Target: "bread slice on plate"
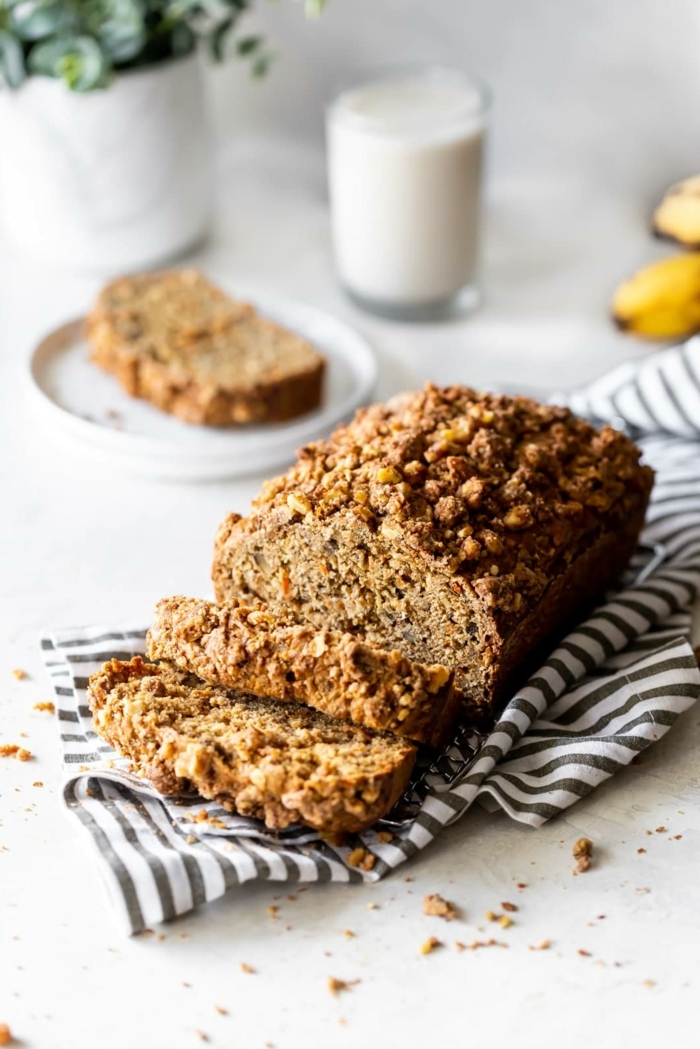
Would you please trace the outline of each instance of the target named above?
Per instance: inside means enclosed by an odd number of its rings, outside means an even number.
[[[438,664],[428,666],[410,661],[395,650],[388,651],[366,643],[350,634],[298,624],[287,613],[271,610],[262,603],[233,600],[222,606],[200,599],[175,596],[159,602],[148,638],[148,656],[166,660],[210,683],[308,705],[336,717],[375,729],[386,730],[438,747],[445,742],[459,713],[460,703],[453,686],[454,672]]]
[[[252,305],[231,299],[198,272],[190,269],[124,277],[105,286],[86,322],[91,360],[117,378],[128,394],[143,399],[189,423],[217,426],[286,421],[317,408],[321,400],[325,362],[323,356],[303,338],[260,316]]]
[[[157,790],[166,795],[197,791],[205,798],[218,801],[226,809],[263,820],[271,829],[281,829],[298,822],[327,833],[355,832],[367,828],[388,812],[405,790],[415,760],[416,748],[404,739],[352,725],[298,704],[286,703],[211,686],[186,673],[165,664],[148,664],[138,656],[127,662],[112,660],[90,678],[88,694],[96,731],[116,749],[131,760],[137,774],[149,780]]]
[[[358,411],[354,421],[337,429],[330,439],[306,446],[292,469],[264,486],[248,517],[230,515],[220,528],[215,545],[213,576],[217,601],[258,599],[322,630],[360,632],[367,643],[398,650],[415,662],[456,667],[458,685],[470,714],[490,716],[534,668],[548,647],[622,571],[636,546],[653,480],[653,471],[640,462],[641,453],[627,436],[607,426],[597,429],[565,408],[539,404],[527,398],[483,394],[462,386],[428,387]]]

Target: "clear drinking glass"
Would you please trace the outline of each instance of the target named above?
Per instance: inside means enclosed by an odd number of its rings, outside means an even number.
[[[334,252],[339,279],[349,296],[363,308],[394,319],[411,320],[437,319],[474,308],[479,299],[478,267],[483,158],[490,98],[488,89],[474,77],[455,70],[431,66],[407,66],[380,70],[339,91],[327,109],[327,153]]]

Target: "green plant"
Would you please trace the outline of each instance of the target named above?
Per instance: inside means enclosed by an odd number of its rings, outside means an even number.
[[[254,0],[0,0],[0,81],[12,88],[19,87],[27,75],[42,75],[62,79],[72,90],[83,92],[106,86],[114,71],[147,65],[194,51],[198,40],[203,38],[216,62],[224,59],[227,41],[238,27],[239,19],[252,7]],[[236,38],[234,52],[250,61],[253,75],[264,76],[273,58],[261,36],[249,35]],[[326,0],[305,0],[306,13],[311,17],[319,15]]]

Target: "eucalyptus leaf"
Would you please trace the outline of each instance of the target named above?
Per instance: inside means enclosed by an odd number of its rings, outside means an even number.
[[[252,66],[252,75],[256,78],[262,78],[266,76],[276,56],[271,52],[263,52],[254,59]]]
[[[239,39],[236,44],[237,53],[241,56],[248,56],[260,48],[263,42],[263,38],[260,36],[250,36]]]
[[[189,53],[193,51],[196,45],[196,36],[190,27],[185,22],[181,22],[173,27],[171,34],[171,42],[173,57],[181,56]]]
[[[11,34],[5,30],[0,29],[0,76],[10,88],[18,88],[26,77],[24,61],[24,55],[22,47],[18,40]]]
[[[232,29],[235,23],[235,18],[229,18],[220,23],[210,35],[209,40],[209,46],[212,57],[216,62],[223,62],[225,55],[225,46],[226,40]]]
[[[147,32],[144,18],[145,12],[139,0],[107,0],[100,5],[102,15],[91,28],[112,64],[129,61],[141,52],[146,42]]]
[[[159,5],[162,9],[163,17],[165,21],[179,21],[194,16],[201,10],[199,0],[170,0],[166,4]]]
[[[11,27],[20,39],[27,41],[35,41],[56,34],[65,32],[76,27],[77,20],[73,12],[67,6],[63,0],[21,0],[13,6],[11,13]]]
[[[85,92],[106,84],[109,67],[99,44],[94,38],[87,36],[70,36],[66,35],[35,45],[29,54],[28,65],[31,73],[62,79],[70,89],[79,92]]]

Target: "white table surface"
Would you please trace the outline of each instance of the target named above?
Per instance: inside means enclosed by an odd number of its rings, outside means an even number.
[[[376,887],[314,886],[291,902],[274,883],[251,887],[159,930],[165,937],[125,939],[117,927],[82,839],[61,809],[55,723],[31,706],[52,696],[40,664],[37,637],[45,627],[145,619],[159,597],[173,593],[208,594],[211,545],[216,525],[228,510],[243,511],[262,480],[192,486],[107,475],[38,429],[19,392],[20,359],[43,331],[84,310],[99,286],[98,279],[44,273],[0,251],[0,741],[21,742],[35,754],[31,763],[0,759],[0,1022],[8,1022],[22,1046],[44,1049],[196,1047],[200,1030],[220,1049],[420,1045],[617,1047],[622,1044],[694,1046],[700,931],[700,788],[697,759],[700,710],[691,711],[646,757],[538,832],[479,810],[470,813],[424,854]],[[290,143],[241,141],[222,158],[220,215],[214,237],[193,261],[333,310],[369,334],[381,358],[381,395],[431,379],[555,386],[575,384],[646,348],[617,335],[605,316],[615,280],[660,250],[645,233],[647,203],[596,184],[593,169],[578,183],[493,183],[487,230],[484,309],[468,320],[419,328],[387,323],[360,314],[340,295],[332,274],[321,157]],[[456,952],[452,943],[486,938],[484,911],[516,903],[515,925],[495,933],[509,948]],[[448,924],[421,914],[422,896],[437,891],[464,908],[465,920]],[[596,861],[589,873],[572,878],[571,845],[583,833],[596,845]],[[361,981],[336,999],[325,986],[328,976]],[[423,957],[418,947],[430,934],[445,940],[445,948]],[[546,952],[527,949],[546,938],[553,942]],[[14,681],[14,667],[28,671],[29,680]],[[266,910],[272,901],[279,905],[279,921]],[[255,967],[255,975],[240,972],[241,961]]]

